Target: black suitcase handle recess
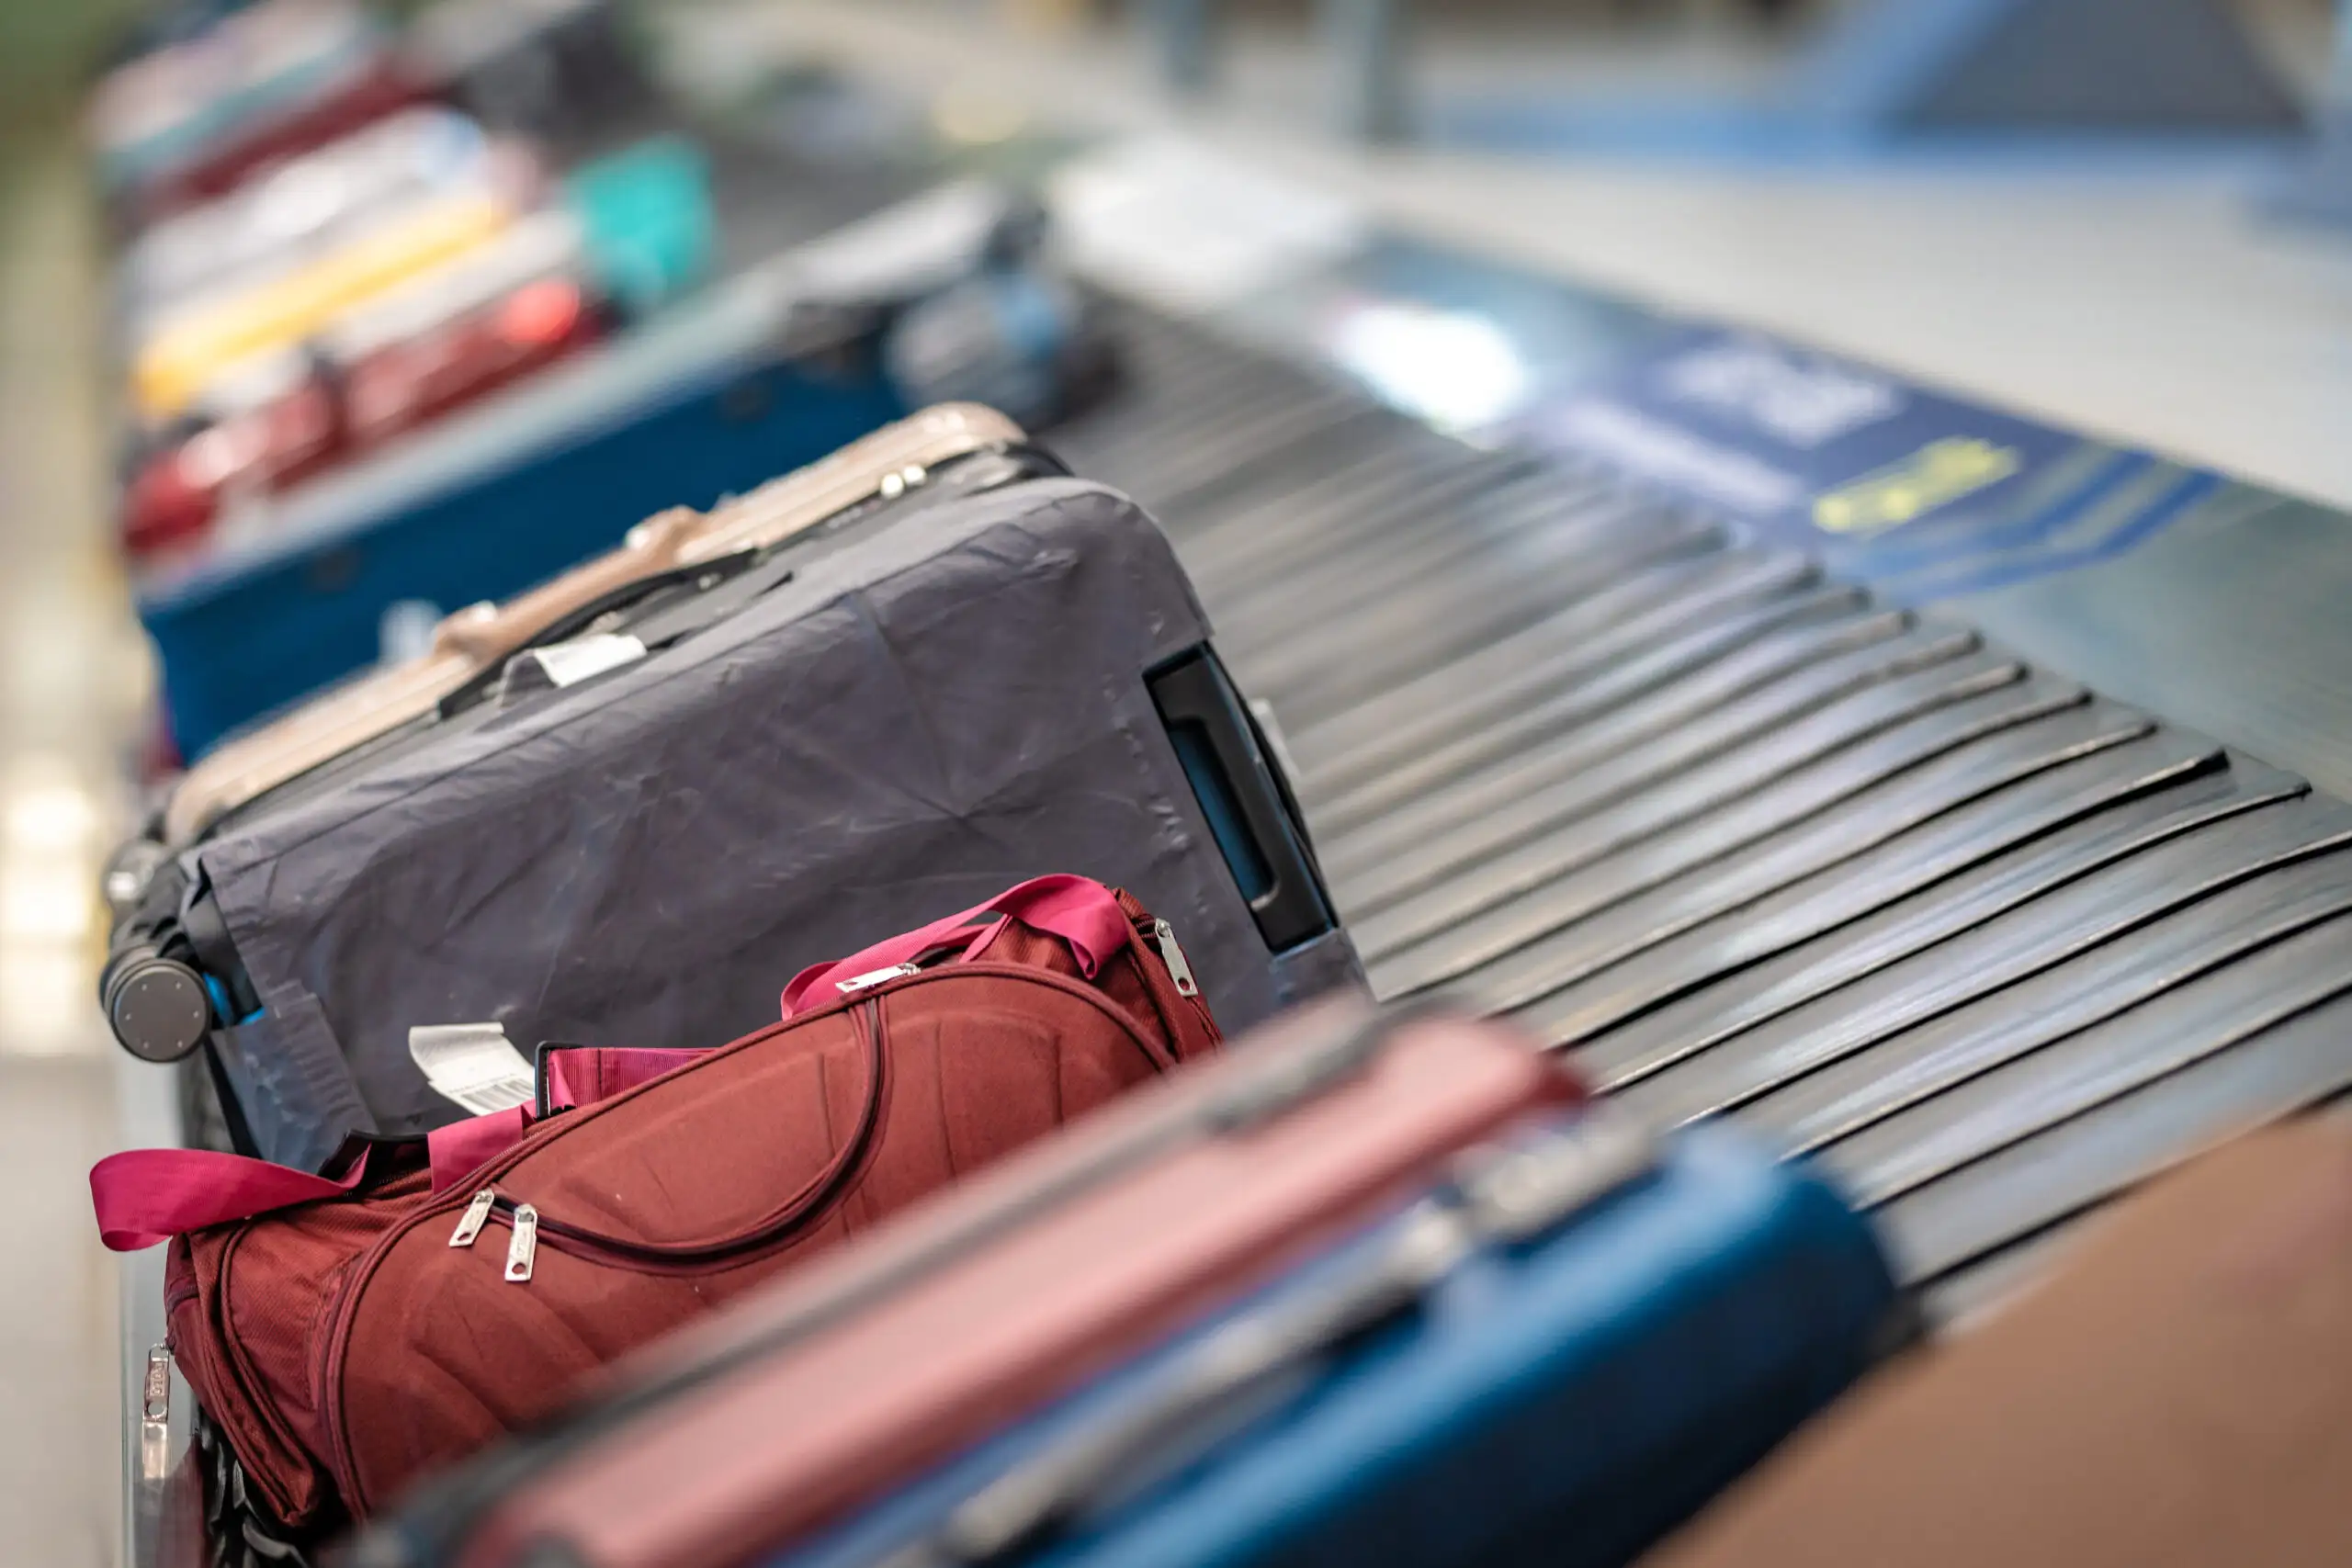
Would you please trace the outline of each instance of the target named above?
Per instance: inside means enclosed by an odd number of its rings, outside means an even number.
[[[1336,925],[1297,808],[1245,705],[1211,649],[1202,645],[1147,676],[1148,688],[1212,833],[1270,950],[1283,953],[1329,932]]]

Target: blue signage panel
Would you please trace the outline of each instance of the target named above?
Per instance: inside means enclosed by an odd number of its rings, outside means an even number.
[[[1397,408],[1466,438],[1589,458],[1823,557],[1833,569],[1906,603],[1925,603],[2092,564],[2129,548],[2222,488],[2216,478],[1926,390],[1883,372],[1753,333],[1680,321],[1552,279],[1405,241],[1385,238],[1330,266],[1276,286],[1225,313],[1227,325],[1333,368]]]

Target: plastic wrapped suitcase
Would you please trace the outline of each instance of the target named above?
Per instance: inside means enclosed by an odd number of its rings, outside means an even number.
[[[161,659],[166,716],[181,755],[194,760],[228,732],[380,657],[393,606],[424,606],[425,615],[516,592],[612,544],[632,523],[671,503],[707,505],[852,440],[922,401],[960,389],[1008,361],[1033,367],[1039,404],[1015,412],[1050,416],[1086,338],[1038,258],[1033,209],[994,186],[946,186],[734,276],[643,325],[468,411],[468,415],[243,511],[201,554],[156,565],[135,583],[138,614]],[[910,334],[922,335],[931,302],[966,286],[1018,306],[996,337],[966,335],[914,364],[901,352]]]
[[[315,1168],[351,1132],[412,1133],[457,1115],[410,1055],[413,1026],[496,1022],[519,1043],[724,1039],[764,1018],[779,983],[810,960],[908,926],[940,906],[1045,872],[1073,871],[1128,888],[1171,924],[1216,1015],[1236,1029],[1357,973],[1282,781],[1210,648],[1208,626],[1158,528],[1115,491],[1064,477],[998,415],[947,410],[702,517],[672,513],[638,533],[636,545],[506,607],[453,618],[433,655],[332,694],[200,765],[119,868],[132,883],[102,993],[120,1040],[154,1060],[206,1046],[241,1146],[283,1163]]]
[[[630,1413],[577,1416],[578,1442],[536,1474],[518,1454],[420,1496],[385,1544],[430,1542],[434,1510],[463,1518],[481,1490],[511,1487],[459,1547],[381,1559],[468,1564],[553,1561],[632,1565],[1064,1562],[1622,1562],[1690,1510],[1858,1373],[1910,1320],[1869,1229],[1823,1187],[1715,1133],[1659,1144],[1626,1119],[1540,1112],[1456,1133],[1453,1146],[1375,1181],[1363,1163],[1397,1113],[1377,1108],[1408,1083],[1495,1073],[1480,1052],[1525,1049],[1511,1032],[1440,1017],[1401,1023],[1384,1060],[1379,1031],[1329,1015],[1293,1026],[1286,1039],[1363,1061],[1266,1120],[1174,1151],[1003,1229],[927,1277],[906,1278],[913,1223],[869,1244],[865,1278],[898,1263],[904,1282],[809,1323],[826,1297],[816,1277],[741,1314],[724,1348],[666,1357],[704,1378],[664,1402],[625,1384],[610,1403]],[[1353,1213],[1293,1217],[1284,1162],[1320,1144],[1326,1183],[1355,1171]],[[1288,1219],[1288,1245],[1203,1291],[1212,1238]],[[825,1411],[825,1417],[756,1436],[761,1409]],[[1223,1213],[1174,1220],[1185,1190]],[[976,1192],[959,1205],[966,1233],[989,1207]],[[1056,1292],[1023,1291],[1057,1258]],[[1237,1196],[1263,1180],[1267,1213]],[[941,1203],[929,1235],[956,1235]],[[1123,1308],[1109,1336],[1087,1316]],[[1172,1327],[1177,1339],[1132,1359]]]

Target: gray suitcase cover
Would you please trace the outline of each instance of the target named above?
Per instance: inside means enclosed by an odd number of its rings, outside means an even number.
[[[1175,929],[1217,1019],[1231,1032],[1361,973],[1342,931],[1270,953],[1146,685],[1145,673],[1209,640],[1205,616],[1159,529],[1121,494],[1083,480],[1048,478],[928,507],[830,551],[723,622],[633,663],[393,754],[328,789],[245,815],[190,852],[263,1009],[210,1037],[256,1146],[267,1158],[315,1168],[352,1133],[412,1134],[463,1114],[429,1087],[407,1050],[412,1025],[497,1021],[525,1051],[545,1040],[629,1046],[715,1046],[776,1018],[781,989],[798,970],[957,910],[1035,874],[1073,871],[1129,890]]]

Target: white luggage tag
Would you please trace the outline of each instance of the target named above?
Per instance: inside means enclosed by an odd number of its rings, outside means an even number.
[[[639,638],[624,634],[591,633],[562,642],[528,649],[509,659],[502,672],[498,698],[502,707],[531,694],[564,688],[645,658],[649,650]]]
[[[492,1113],[532,1102],[537,1089],[534,1069],[496,1022],[415,1026],[409,1031],[409,1053],[435,1091],[477,1115]]]

